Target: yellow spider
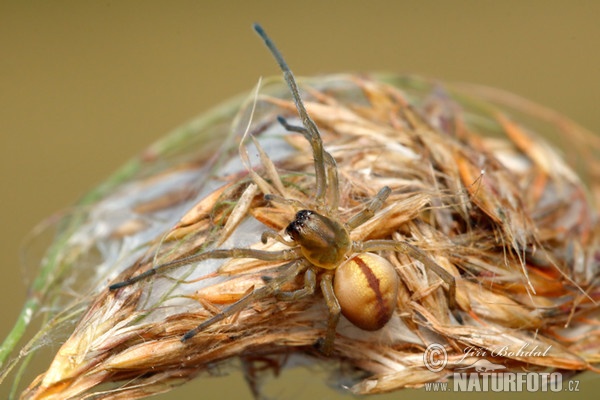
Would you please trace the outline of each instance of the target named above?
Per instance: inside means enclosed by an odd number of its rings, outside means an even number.
[[[327,355],[332,351],[337,324],[341,313],[356,326],[362,329],[372,331],[381,329],[391,318],[396,307],[399,282],[396,271],[389,261],[372,252],[388,250],[403,253],[419,261],[438,275],[447,285],[450,307],[455,303],[455,278],[417,248],[406,242],[391,240],[372,240],[357,242],[351,240],[350,232],[374,216],[383,205],[392,191],[385,185],[362,210],[345,222],[338,221],[339,190],[336,162],[324,148],[318,128],[305,109],[294,76],[277,48],[259,25],[255,24],[254,29],[260,36],[278,63],[291,92],[303,126],[292,126],[282,117],[277,118],[286,130],[300,133],[307,139],[312,149],[316,179],[315,210],[300,209],[285,230],[288,238],[271,231],[264,232],[261,238],[264,244],[271,238],[290,247],[279,251],[267,251],[245,248],[217,249],[162,264],[124,281],[111,285],[109,290],[115,290],[171,269],[208,259],[243,258],[288,262],[287,270],[275,279],[265,279],[265,285],[253,291],[183,335],[182,341],[186,341],[209,326],[244,309],[257,300],[269,296],[290,301],[314,294],[318,284],[329,310],[326,338],[319,340],[320,350]],[[304,287],[294,291],[282,291],[281,286],[304,273]],[[299,202],[272,195],[265,195],[267,201],[284,203],[300,208]]]

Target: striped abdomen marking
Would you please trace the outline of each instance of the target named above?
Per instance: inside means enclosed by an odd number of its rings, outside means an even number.
[[[395,270],[389,261],[375,254],[369,253],[363,253],[355,256],[344,263],[336,269],[334,280],[334,291],[340,305],[342,314],[353,324],[362,329],[372,331],[380,329],[389,321],[396,307],[398,287],[398,278]]]

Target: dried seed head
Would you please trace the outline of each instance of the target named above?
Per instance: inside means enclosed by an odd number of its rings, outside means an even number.
[[[363,254],[339,268],[334,290],[346,318],[365,329],[378,328],[398,304],[402,305],[401,318],[392,318],[380,331],[356,333],[356,328],[344,323],[337,331],[331,358],[362,374],[350,376],[353,393],[375,393],[437,381],[477,360],[464,356],[465,349],[508,350],[493,361],[510,369],[531,371],[555,368],[582,372],[600,361],[598,254],[600,246],[599,216],[586,186],[552,148],[517,121],[524,114],[561,131],[573,147],[587,133],[569,120],[538,107],[470,87],[445,86],[415,77],[337,75],[306,81],[302,95],[306,111],[321,129],[323,145],[331,156],[316,160],[303,137],[288,133],[277,121],[277,114],[290,121],[297,116],[297,107],[280,81],[270,81],[261,91],[249,131],[270,158],[250,174],[235,152],[250,108],[238,102],[204,116],[151,148],[151,157],[125,168],[107,192],[104,184],[79,211],[60,225],[64,228],[48,254],[49,275],[66,277],[45,295],[49,304],[66,311],[49,315],[44,332],[59,331],[65,320],[78,321],[49,367],[22,395],[26,399],[115,396],[138,399],[194,377],[221,361],[244,355],[249,375],[258,359],[279,368],[283,362],[277,354],[295,354],[324,359],[312,345],[326,330],[327,311],[319,295],[286,302],[263,298],[203,330],[184,344],[180,340],[185,332],[283,275],[287,262],[238,258],[230,260],[209,259],[189,265],[180,260],[219,248],[247,248],[257,252],[278,252],[288,246],[286,239],[260,241],[261,233],[269,228],[281,234],[294,218],[298,203],[325,214],[332,203],[341,220],[354,226],[349,241],[378,243],[401,242],[419,249],[427,258],[387,251],[377,256]],[[435,340],[449,354],[445,370],[434,374],[423,365],[424,349]],[[177,267],[114,291],[108,291],[109,282],[125,281],[172,260]],[[318,220],[312,227],[331,233],[326,243],[346,246],[343,231]],[[332,182],[339,178],[339,193],[318,192],[321,203],[314,202],[316,180]],[[378,213],[350,218],[379,193]],[[446,286],[453,278],[456,283],[456,306],[450,309]],[[543,348],[544,356],[517,353],[524,346]],[[283,292],[303,288],[300,278],[281,285]],[[587,176],[598,176],[597,159],[589,158]],[[366,313],[352,300],[354,292],[363,292]],[[34,340],[21,354],[26,355],[41,342]],[[427,264],[429,260],[441,269],[432,274]],[[89,262],[89,254],[98,254],[101,262]],[[403,284],[393,285],[396,274]]]

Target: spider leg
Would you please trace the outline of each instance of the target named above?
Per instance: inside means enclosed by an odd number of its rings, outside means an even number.
[[[288,261],[300,257],[300,252],[299,248],[294,248],[277,251],[267,251],[254,249],[240,248],[234,248],[230,249],[217,249],[175,260],[156,266],[144,272],[120,282],[110,285],[108,289],[112,291],[130,285],[159,273],[163,273],[176,268],[182,266],[210,259],[243,258],[250,258],[268,261]]]
[[[456,307],[456,281],[453,275],[448,272],[436,263],[424,253],[416,247],[406,242],[403,242],[391,240],[371,240],[360,243],[355,243],[353,250],[357,252],[366,252],[386,250],[390,250],[400,252],[414,258],[423,263],[425,267],[431,270],[441,278],[448,286],[448,300],[450,309]]]
[[[312,147],[315,167],[316,181],[316,198],[317,204],[324,204],[324,200],[327,183],[326,180],[326,174],[324,164],[324,153],[322,139],[315,123],[308,114],[303,103],[293,74],[283,57],[277,48],[260,25],[254,24],[254,29],[263,40],[265,44],[279,65],[283,73],[286,82],[291,92],[298,112],[307,133],[306,135]]]
[[[329,211],[333,211],[337,212],[339,204],[339,189],[337,165],[332,155],[323,149],[323,154],[324,160],[327,166],[326,174],[327,178],[327,190],[324,194],[329,200]],[[287,131],[302,133],[306,139],[310,142],[311,135],[306,128],[289,124],[283,117],[279,116],[277,118],[279,122]],[[319,197],[317,196],[317,208],[322,208],[325,204],[318,202]]]
[[[334,292],[333,283],[334,271],[328,271],[323,274],[320,283],[320,287],[327,306],[329,310],[329,314],[326,335],[324,340],[320,342],[320,349],[325,355],[329,355],[333,349],[333,345],[335,337],[337,325],[340,317],[341,308]]]
[[[309,269],[305,272],[304,279],[304,287],[300,289],[292,291],[276,291],[275,294],[278,299],[282,300],[291,301],[298,300],[302,298],[313,294],[315,290],[317,280],[315,271],[313,269]]]
[[[287,239],[277,232],[269,230],[270,231],[264,231],[261,235],[261,243],[266,244],[270,238],[271,239],[276,240],[276,241],[291,247],[295,246],[295,242]]]
[[[305,260],[298,260],[291,263],[290,269],[276,278],[270,280],[263,286],[244,296],[236,302],[229,306],[219,313],[204,321],[195,328],[185,333],[180,341],[184,342],[188,340],[208,327],[222,320],[243,310],[256,301],[274,294],[282,294],[287,292],[279,292],[279,288],[285,283],[295,278],[306,266]],[[305,281],[307,280],[305,274]],[[312,278],[308,278],[310,281]]]
[[[373,217],[376,212],[383,206],[383,204],[392,191],[388,186],[384,186],[371,201],[367,204],[365,208],[356,214],[347,221],[345,225],[349,232],[351,231]]]
[[[266,194],[264,197],[265,200],[269,202],[274,202],[291,206],[297,209],[305,209],[307,208],[303,203],[299,201],[294,199],[290,199],[273,194]]]

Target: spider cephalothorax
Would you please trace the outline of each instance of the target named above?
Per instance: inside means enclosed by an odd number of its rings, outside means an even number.
[[[341,223],[310,210],[301,210],[296,215],[295,219],[288,226],[285,231],[300,247],[303,255],[312,265],[326,269],[335,269],[345,257],[351,249],[352,244],[347,230]]]
[[[275,278],[265,280],[265,285],[256,289],[189,331],[181,339],[186,341],[209,326],[244,309],[253,302],[268,296],[275,296],[280,299],[291,301],[314,294],[318,285],[328,307],[329,313],[325,338],[321,342],[321,350],[328,355],[332,350],[338,321],[341,313],[356,326],[365,330],[377,330],[385,326],[392,316],[396,307],[399,280],[395,269],[389,261],[373,252],[384,251],[400,252],[418,260],[438,275],[447,285],[450,305],[454,305],[455,283],[453,276],[434,262],[431,258],[409,243],[395,240],[370,240],[353,242],[350,237],[351,232],[374,216],[383,206],[392,191],[388,186],[382,187],[374,198],[366,204],[363,209],[344,222],[338,219],[339,185],[335,160],[324,148],[318,128],[305,109],[294,76],[276,47],[260,26],[254,25],[255,30],[261,37],[279,64],[292,95],[303,126],[290,125],[282,116],[277,119],[287,131],[302,133],[311,146],[314,163],[316,185],[313,209],[300,209],[285,230],[286,237],[271,231],[265,232],[262,237],[263,242],[273,238],[289,247],[278,251],[267,251],[248,248],[237,248],[212,250],[157,266],[145,272],[110,286],[112,291],[171,269],[209,259],[248,258],[276,262],[287,262],[287,270]],[[304,274],[304,287],[294,291],[285,291],[280,288],[300,274]],[[298,202],[268,194],[264,198],[270,202],[277,201],[298,207]]]

